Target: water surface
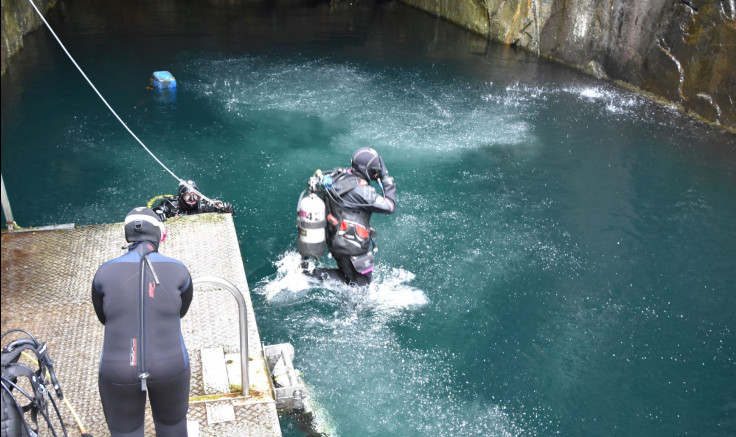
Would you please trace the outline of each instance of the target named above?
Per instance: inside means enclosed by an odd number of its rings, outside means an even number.
[[[131,129],[179,177],[195,179],[206,195],[235,203],[235,223],[264,343],[292,342],[324,430],[343,436],[504,436],[677,435],[726,436],[736,434],[736,268],[736,139],[611,85],[525,53],[495,45],[441,20],[394,2],[259,6],[209,2],[107,3],[62,0],[48,18],[73,55]],[[22,227],[73,222],[79,225],[121,221],[126,212],[158,194],[173,193],[177,183],[120,126],[89,88],[45,29],[29,34],[2,81],[2,171],[16,219]],[[338,284],[314,284],[298,273],[294,223],[297,198],[314,170],[348,165],[353,149],[372,145],[382,154],[398,186],[398,212],[372,219],[380,235],[375,284],[360,293]],[[146,88],[151,71],[171,70],[180,85],[175,93],[158,93]],[[285,435],[302,435],[296,424],[284,419]]]

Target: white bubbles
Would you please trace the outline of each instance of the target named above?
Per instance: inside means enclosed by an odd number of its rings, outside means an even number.
[[[586,87],[581,90],[577,91],[581,98],[587,98],[593,100],[599,99],[605,97],[608,93],[604,93],[600,88],[594,87]]]
[[[545,85],[531,85],[516,83],[501,89],[496,89],[482,96],[483,101],[525,114],[532,114],[545,108],[566,96],[572,96],[586,104],[581,109],[590,109],[599,108],[610,114],[632,114],[644,105],[646,100],[633,93],[605,85],[561,87]]]
[[[605,109],[610,113],[616,114],[617,113],[621,114],[628,113],[634,109],[640,107],[643,103],[642,99],[638,97],[634,94],[600,86],[592,87],[589,86],[585,87],[575,87],[562,89],[563,91],[570,94],[577,95],[579,99],[598,104],[602,104]]]
[[[508,108],[510,107],[527,109],[547,100],[549,95],[554,91],[542,86],[532,86],[524,84],[516,83],[508,86],[500,92],[496,92],[483,96],[483,99],[488,102],[494,102]]]
[[[501,104],[483,96],[476,85],[460,81],[438,82],[413,70],[392,68],[374,69],[347,63],[336,63],[328,59],[274,59],[266,57],[246,57],[216,61],[203,59],[190,66],[192,73],[203,78],[193,87],[207,100],[218,106],[217,110],[236,124],[257,117],[256,113],[265,111],[276,120],[283,116],[286,124],[290,117],[314,117],[326,126],[336,128],[330,146],[339,149],[352,149],[356,146],[369,144],[379,149],[420,150],[425,154],[437,154],[474,149],[496,144],[521,144],[533,142],[530,124],[524,120],[524,108],[529,105],[525,97],[528,90],[508,94],[508,101]],[[512,101],[522,107],[517,111],[507,111]],[[532,93],[530,99],[545,95],[544,89]],[[235,77],[222,77],[225,71]]]
[[[379,270],[374,273],[374,281],[368,288],[366,296],[367,303],[373,307],[384,310],[401,309],[409,309],[421,306],[427,304],[428,300],[423,291],[409,285],[416,275],[408,271],[400,268],[385,268],[379,265]]]
[[[301,265],[301,256],[296,252],[292,251],[288,251],[279,258],[275,263],[277,270],[275,277],[256,287],[254,291],[265,296],[267,300],[278,300],[282,301],[296,298],[301,294],[313,288],[314,283],[314,279],[304,274]]]
[[[404,269],[388,267],[378,264],[373,275],[373,281],[368,287],[359,287],[349,286],[339,281],[330,279],[321,281],[304,273],[301,256],[296,252],[287,250],[274,264],[278,270],[273,277],[267,278],[256,287],[254,291],[265,296],[268,301],[279,303],[303,300],[321,296],[325,299],[335,301],[350,301],[354,308],[386,312],[416,308],[429,303],[424,291],[409,285],[416,275]]]

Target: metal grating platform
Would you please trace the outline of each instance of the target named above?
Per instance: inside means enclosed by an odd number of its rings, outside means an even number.
[[[47,342],[65,395],[75,409],[87,431],[96,437],[109,435],[105,422],[97,386],[97,370],[104,329],[96,318],[90,298],[92,278],[100,264],[123,253],[124,236],[122,223],[79,227],[66,230],[8,233],[2,233],[1,327],[3,332],[13,328],[26,329],[40,341]],[[205,402],[190,403],[188,419],[199,423],[199,436],[280,436],[281,432],[251,301],[232,216],[228,214],[202,214],[194,216],[174,218],[166,222],[169,237],[161,244],[160,252],[183,262],[189,269],[193,278],[216,276],[233,283],[243,294],[248,306],[251,399],[232,401],[236,420],[208,425]],[[204,396],[199,349],[221,346],[227,354],[238,352],[239,342],[237,305],[229,292],[215,285],[196,285],[192,306],[182,322],[183,335],[190,354],[192,373],[190,397]],[[76,424],[67,407],[59,405],[71,436],[77,433]],[[146,435],[155,435],[149,410],[147,412]]]

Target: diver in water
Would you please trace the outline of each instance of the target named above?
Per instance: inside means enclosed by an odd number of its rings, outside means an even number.
[[[202,198],[197,185],[193,180],[180,181],[178,195],[174,196],[165,197],[154,210],[163,221],[171,217],[210,212],[234,213],[234,209],[232,203],[223,202],[216,200],[210,200]]]
[[[193,284],[189,271],[180,261],[158,254],[158,247],[167,234],[157,214],[149,208],[134,208],[126,217],[124,228],[128,252],[101,265],[94,277],[91,296],[96,315],[105,328],[98,382],[105,418],[112,437],[143,437],[146,401],[148,395],[157,437],[187,437],[186,415],[188,410],[190,380],[189,355],[183,342],[180,320],[188,312],[193,296]]]
[[[326,205],[326,241],[330,252],[337,262],[338,269],[315,269],[309,273],[321,279],[331,278],[340,280],[352,285],[367,285],[371,283],[374,264],[374,256],[371,247],[375,248],[375,232],[370,225],[370,219],[373,212],[392,214],[396,209],[396,186],[382,159],[374,149],[367,147],[361,147],[353,154],[350,169],[336,168],[323,174],[319,170],[313,177],[312,191],[319,191]],[[383,195],[379,195],[374,187],[370,185],[370,181],[376,181],[382,189]]]

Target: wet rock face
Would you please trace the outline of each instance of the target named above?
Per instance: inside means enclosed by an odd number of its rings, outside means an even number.
[[[2,73],[4,73],[8,64],[8,59],[23,47],[22,38],[26,33],[39,27],[41,21],[27,0],[1,0],[2,14],[2,46],[1,65]],[[55,0],[34,0],[34,4],[36,4],[40,11],[44,13],[57,2]]]
[[[590,61],[598,64],[602,69],[601,74],[636,84],[644,55],[647,51],[656,31],[657,24],[662,18],[663,11],[668,0],[643,0],[629,3],[624,0],[602,1],[572,0],[552,0],[550,4],[549,14],[542,29],[539,42],[542,53],[576,66],[586,66]]]
[[[524,48],[584,70],[599,77],[621,81],[680,105],[685,111],[736,132],[736,1],[730,0],[443,0],[401,0],[407,3],[447,19],[499,42]]]
[[[499,42],[524,48],[584,70],[598,77],[622,81],[681,106],[685,111],[736,132],[736,0],[400,0],[405,3],[442,17]],[[2,0],[2,72],[6,69],[8,58],[22,47],[22,35],[39,26],[40,21],[26,0]],[[33,0],[43,12],[54,5],[57,0]]]
[[[642,88],[660,95],[667,95],[671,100],[681,103],[684,108],[712,121],[736,128],[736,1],[708,1],[680,2],[669,8],[670,19],[662,27],[642,63]]]

